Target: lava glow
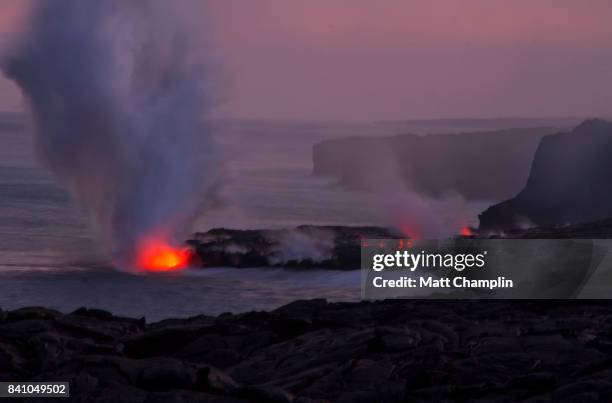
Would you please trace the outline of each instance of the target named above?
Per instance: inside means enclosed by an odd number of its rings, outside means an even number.
[[[423,238],[422,232],[413,220],[411,220],[404,218],[400,223],[399,228],[403,236],[413,240],[417,240]]]
[[[468,226],[466,225],[462,227],[460,233],[461,236],[472,236],[473,234],[471,228]]]
[[[154,272],[164,272],[177,271],[186,268],[190,260],[191,252],[188,248],[174,248],[163,240],[157,239],[148,239],[141,243],[138,249],[137,263],[138,267],[145,271]]]

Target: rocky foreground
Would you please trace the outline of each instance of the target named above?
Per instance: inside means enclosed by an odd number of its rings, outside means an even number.
[[[484,401],[575,402],[609,401],[612,391],[612,302],[576,301],[392,301],[372,303],[327,303],[323,300],[297,301],[274,311],[169,320],[148,324],[143,320],[116,317],[104,311],[80,309],[68,315],[44,308],[28,308],[0,313],[0,380],[70,380],[73,400],[87,402],[311,402]]]

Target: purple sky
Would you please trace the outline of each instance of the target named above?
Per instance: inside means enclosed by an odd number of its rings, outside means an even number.
[[[468,0],[462,1],[422,0],[318,0],[296,1],[274,0],[211,0],[210,16],[213,33],[213,41],[228,78],[226,100],[217,112],[219,116],[265,118],[330,119],[366,120],[451,117],[548,116],[612,116],[612,2],[608,0]],[[0,40],[18,26],[23,0],[4,0],[0,4]],[[5,80],[0,80],[0,109],[13,109],[20,103],[18,95]]]

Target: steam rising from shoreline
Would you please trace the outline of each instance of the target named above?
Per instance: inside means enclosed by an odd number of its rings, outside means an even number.
[[[201,27],[202,2],[195,0],[166,1],[160,0],[45,0],[34,3],[29,22],[3,55],[2,66],[4,74],[19,86],[30,105],[36,124],[36,140],[39,153],[52,171],[93,217],[96,229],[120,259],[133,259],[130,255],[144,238],[155,236],[175,238],[190,224],[214,180],[215,154],[210,127],[204,119],[215,103],[214,72]]]

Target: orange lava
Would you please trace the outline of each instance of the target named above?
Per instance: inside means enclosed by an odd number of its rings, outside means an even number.
[[[138,267],[145,271],[156,272],[164,272],[177,271],[186,268],[190,260],[191,252],[189,248],[177,248],[173,247],[163,240],[157,239],[148,239],[140,243],[138,250],[137,261]]]
[[[463,236],[472,236],[473,234],[473,233],[470,227],[466,225],[465,225],[461,228],[460,235]]]

